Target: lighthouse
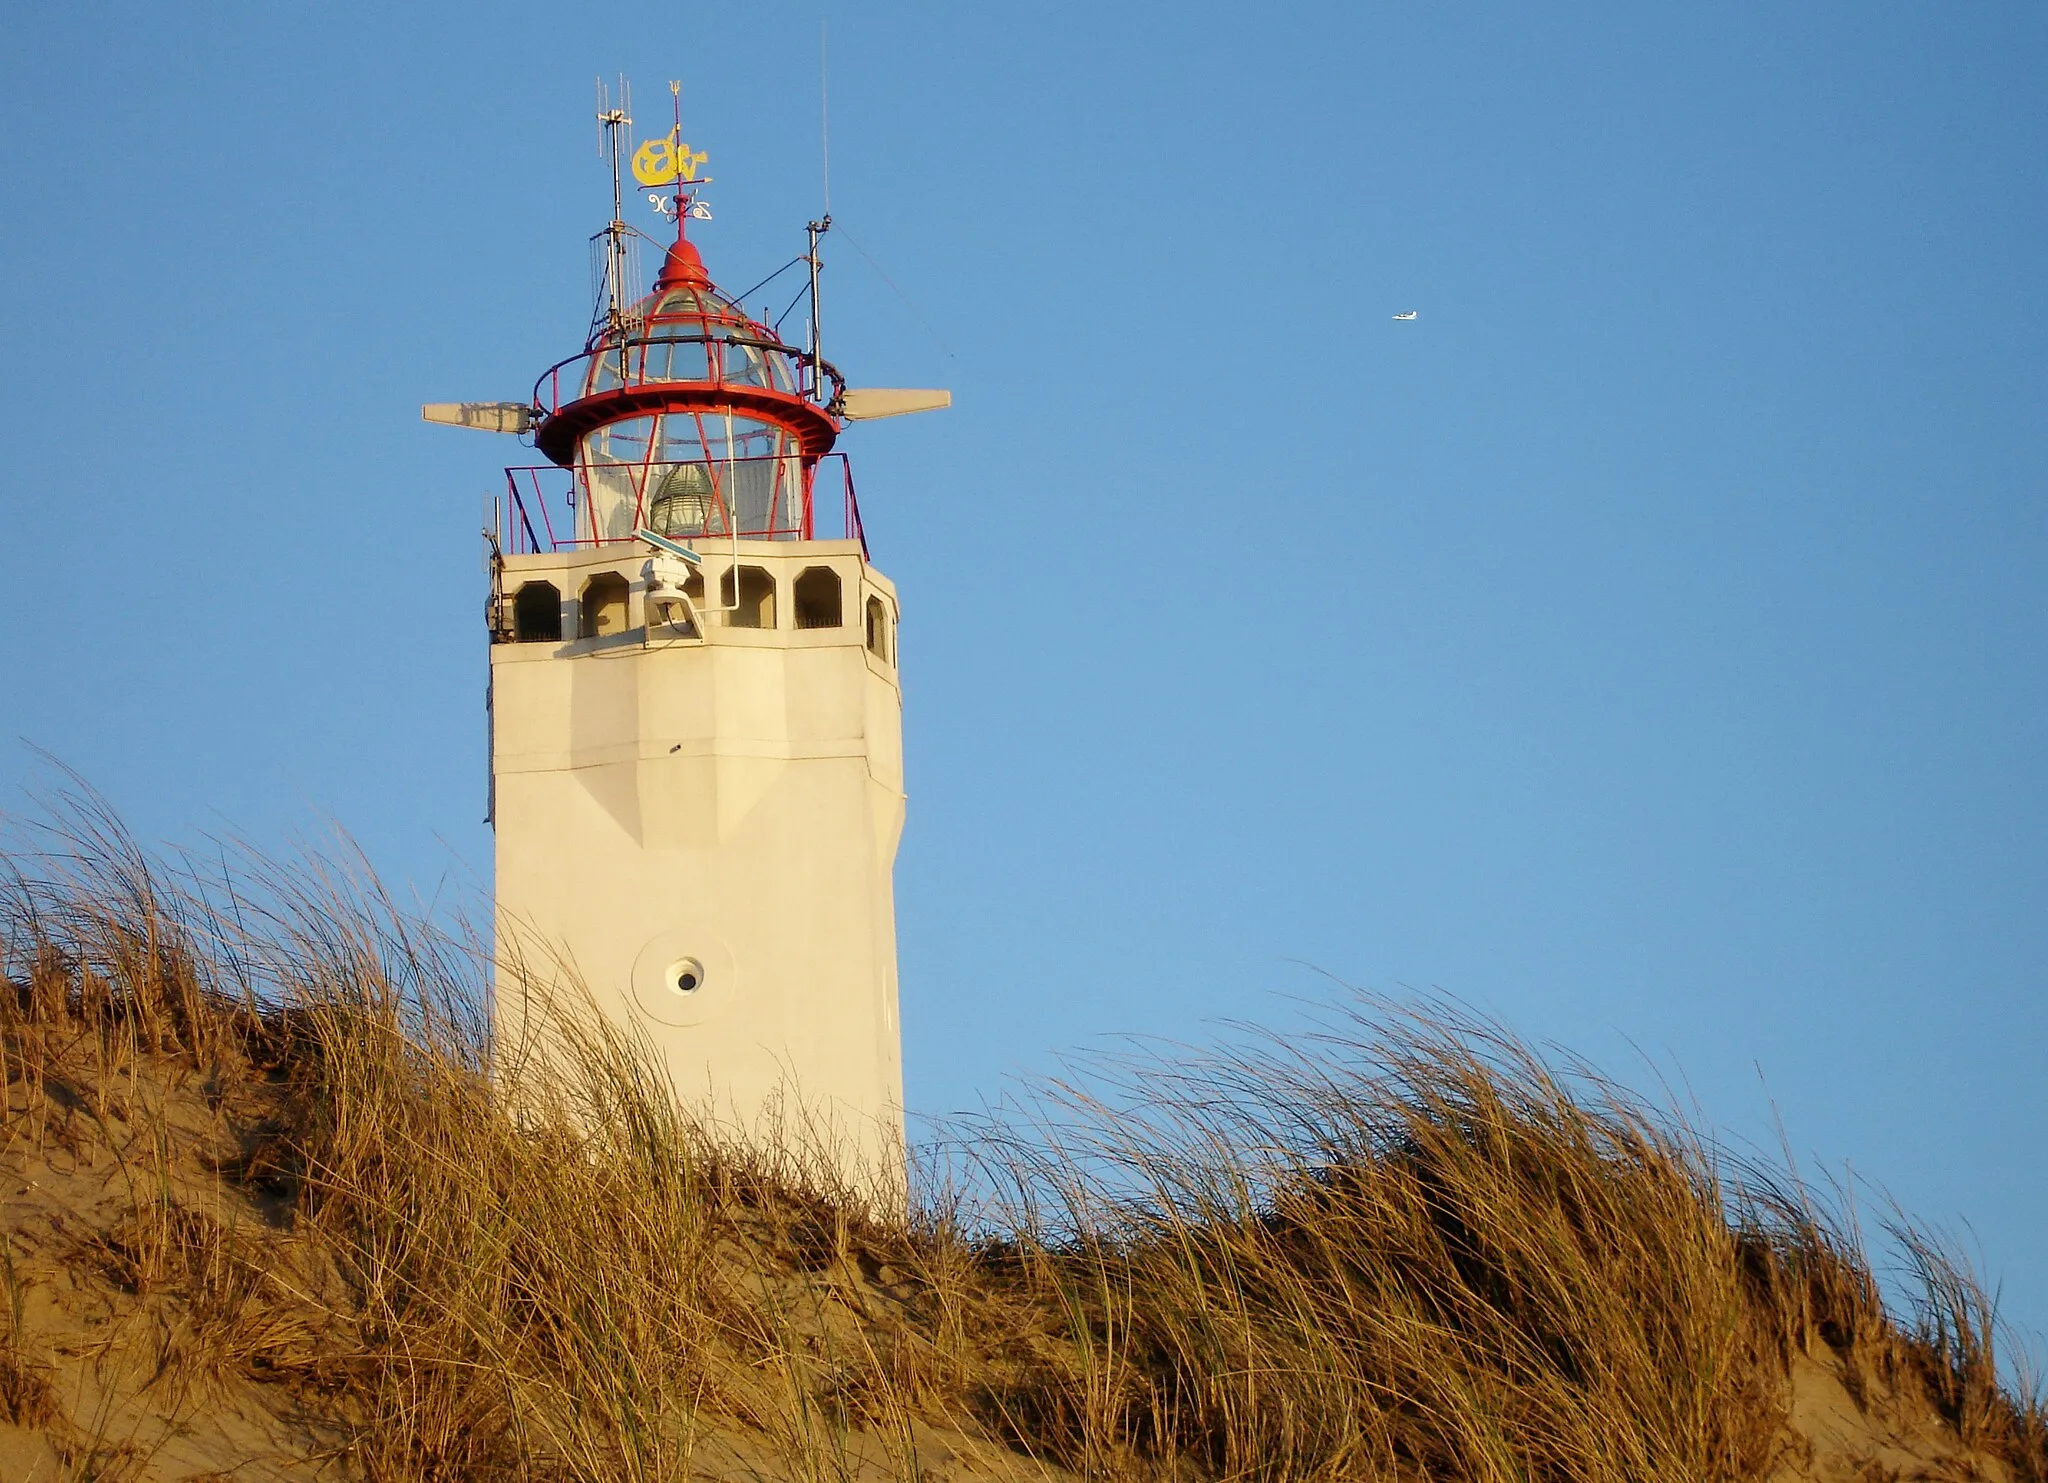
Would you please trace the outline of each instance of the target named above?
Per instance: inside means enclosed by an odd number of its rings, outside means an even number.
[[[816,294],[822,221],[809,226],[807,338],[792,344],[715,285],[689,229],[707,217],[697,154],[675,132],[634,149],[631,166],[669,235],[649,292],[633,292],[635,229],[624,224],[619,172],[631,119],[599,102],[613,167],[613,221],[596,239],[607,288],[582,350],[543,372],[528,403],[436,404],[427,420],[528,434],[539,458],[509,469],[489,529],[490,756],[498,954],[493,1030],[502,1054],[536,1029],[513,961],[558,953],[605,1016],[650,1048],[685,1107],[721,1135],[819,1160],[854,1186],[882,1190],[902,1180],[902,1081],[892,869],[904,817],[898,592],[871,561],[849,463],[836,444],[850,420],[948,405],[945,392],[849,390],[824,354]]]

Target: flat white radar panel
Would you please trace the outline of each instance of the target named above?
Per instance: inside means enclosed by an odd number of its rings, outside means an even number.
[[[529,431],[533,424],[532,409],[524,404],[508,402],[430,403],[422,406],[421,413],[423,420],[434,424],[467,427],[491,432],[517,434]]]
[[[846,420],[868,420],[948,408],[952,405],[951,391],[940,389],[859,388],[845,390],[837,408]]]

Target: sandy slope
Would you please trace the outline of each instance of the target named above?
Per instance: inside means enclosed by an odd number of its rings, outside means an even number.
[[[1921,1393],[1889,1383],[1862,1360],[1823,1349],[1819,1355],[1795,1355],[1788,1380],[1789,1410],[1770,1483],[1888,1483],[1892,1480],[1984,1480],[1988,1483],[2005,1483],[2012,1475],[2004,1462],[1964,1446],[1956,1430]]]
[[[356,1308],[344,1279],[298,1235],[294,1209],[267,1177],[271,1105],[263,1084],[202,1075],[177,1057],[153,1057],[98,1075],[76,1069],[11,1083],[0,1158],[0,1215],[11,1316],[0,1342],[0,1483],[360,1477]],[[842,1427],[807,1472],[819,1478],[881,1479],[903,1475],[906,1450],[923,1480],[1068,1476],[954,1429],[916,1422],[911,1437],[882,1438]],[[809,1286],[828,1320],[855,1324],[896,1304],[901,1273],[853,1264],[781,1274],[781,1285]],[[793,1474],[788,1446],[729,1423],[706,1426],[690,1447],[691,1473],[710,1478],[780,1478]]]
[[[295,1211],[265,1170],[269,1099],[260,1075],[209,1076],[173,1057],[145,1058],[96,1071],[65,1055],[66,1071],[10,1083],[0,1185],[10,1315],[0,1365],[0,1479],[15,1483],[84,1479],[261,1479],[360,1475],[354,1410],[357,1309],[345,1280],[298,1235]],[[1792,1360],[1772,1482],[1863,1483],[1893,1479],[2008,1480],[2005,1464],[1969,1449],[1924,1391],[1871,1361],[1820,1348]],[[914,1437],[881,1438],[848,1425],[809,1467],[743,1424],[708,1423],[689,1451],[691,1472],[717,1478],[916,1476],[933,1481],[1059,1475],[1022,1455],[951,1429],[916,1423]],[[902,1273],[859,1261],[782,1277],[817,1290],[836,1323],[878,1321],[901,1299]]]

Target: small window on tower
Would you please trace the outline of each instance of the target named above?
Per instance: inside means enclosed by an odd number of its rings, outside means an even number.
[[[891,662],[892,643],[891,624],[889,612],[882,599],[876,596],[869,596],[865,606],[866,648],[885,663]]]
[[[585,638],[609,636],[625,632],[628,625],[629,584],[626,578],[618,573],[606,572],[592,577],[584,587],[580,607],[579,636]]]
[[[836,628],[842,626],[841,585],[839,574],[830,567],[813,567],[800,572],[794,586],[795,626],[799,629]]]
[[[551,583],[542,580],[524,583],[516,593],[513,604],[514,641],[523,643],[538,642],[559,643],[562,635],[560,591]]]
[[[741,628],[772,629],[777,626],[775,581],[767,570],[749,565],[726,571],[721,584],[721,602],[729,611],[728,625]]]

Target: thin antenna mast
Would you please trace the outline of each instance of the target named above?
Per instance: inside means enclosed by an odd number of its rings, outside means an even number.
[[[818,251],[820,239],[831,228],[832,218],[828,212],[821,220],[807,222],[809,244],[807,255],[810,290],[810,355],[812,374],[811,395],[821,403],[825,402],[823,373],[821,312],[819,298],[819,280],[822,265]]]
[[[600,130],[600,153],[609,157],[613,195],[613,215],[606,228],[606,329],[617,340],[625,317],[622,307],[626,297],[627,255],[630,230],[623,218],[623,194],[621,173],[622,145],[625,131],[631,127],[629,85],[621,75],[619,82],[619,107],[612,107],[604,83],[599,79],[597,120]]]
[[[819,286],[821,268],[819,240],[831,227],[829,180],[829,104],[827,58],[827,22],[821,18],[820,49],[820,91],[822,218],[807,223],[810,297],[810,320],[811,396],[822,404],[825,400],[822,348],[822,321]]]

